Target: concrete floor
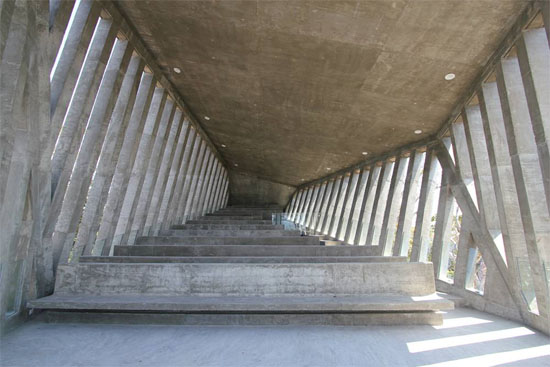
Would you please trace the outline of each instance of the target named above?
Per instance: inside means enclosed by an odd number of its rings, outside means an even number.
[[[32,321],[10,333],[1,340],[1,366],[195,366],[416,366],[420,365],[443,366],[550,366],[550,338],[514,322],[470,309],[458,309],[446,313],[444,326],[385,326],[351,327],[320,326],[312,327],[290,326],[254,326],[250,327],[220,326],[199,327],[191,326],[68,324],[48,324]]]

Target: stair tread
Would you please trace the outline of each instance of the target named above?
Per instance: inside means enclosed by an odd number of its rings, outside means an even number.
[[[27,304],[29,308],[71,310],[145,311],[188,312],[298,312],[302,313],[313,312],[391,312],[414,311],[432,311],[452,309],[453,303],[435,294],[417,297],[383,294],[339,296],[252,296],[248,297],[222,296],[211,297],[205,296],[154,296],[132,295],[112,295],[108,296],[81,294],[57,293],[50,296],[30,301]]]
[[[209,263],[207,262],[218,263],[228,262],[235,263],[275,263],[279,264],[286,263],[310,263],[314,262],[327,263],[341,263],[348,262],[352,263],[361,262],[406,262],[406,257],[363,256],[285,256],[280,256],[82,256],[80,261],[88,263],[94,262],[125,263],[123,262],[140,263],[175,263],[179,262],[200,263]]]

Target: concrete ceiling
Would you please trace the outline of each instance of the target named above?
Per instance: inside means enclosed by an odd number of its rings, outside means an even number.
[[[148,1],[125,0],[118,3],[136,29],[229,164],[235,169],[251,173],[276,182],[297,185],[364,160],[363,151],[376,155],[421,139],[438,130],[459,98],[467,88],[525,5],[525,1],[490,0],[478,1],[452,0],[272,1]],[[445,81],[446,73],[456,73],[455,81]],[[174,66],[182,69],[182,74],[173,73]],[[414,129],[423,129],[423,134],[415,136]]]

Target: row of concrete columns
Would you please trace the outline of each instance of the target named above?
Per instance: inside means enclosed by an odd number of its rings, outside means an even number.
[[[161,230],[224,207],[228,199],[228,174],[215,149],[170,88],[137,39],[115,8],[103,9],[101,4],[90,0],[55,2],[35,2],[12,0],[1,3],[2,20],[1,137],[0,182],[2,230],[1,282],[2,300],[2,321],[17,314],[27,294],[44,295],[52,290],[56,266],[60,263],[76,264],[81,255],[109,255],[117,244],[132,244],[138,236],[157,234]],[[58,52],[52,56],[51,47]]]
[[[299,188],[286,209],[289,219],[316,233],[324,234],[350,244],[376,246],[380,255],[409,255],[410,261],[433,261],[436,279],[448,282],[445,276],[451,256],[456,256],[454,281],[443,286],[443,290],[455,290],[482,308],[491,302],[493,309],[507,316],[519,317],[531,325],[544,330],[550,329],[548,274],[550,270],[549,140],[550,132],[550,48],[545,27],[526,27],[512,48],[496,65],[493,72],[477,89],[470,102],[442,138],[428,143],[426,147],[399,151],[389,159],[371,161],[366,164]],[[467,293],[474,260],[471,249],[478,250],[487,267],[486,290]],[[450,240],[452,231],[456,230],[461,229],[457,256]],[[504,313],[503,308],[511,308],[510,314]]]

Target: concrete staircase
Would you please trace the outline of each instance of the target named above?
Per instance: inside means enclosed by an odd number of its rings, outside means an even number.
[[[58,266],[54,295],[28,302],[28,308],[44,310],[43,317],[53,321],[132,322],[203,324],[328,324],[351,325],[382,324],[440,324],[443,316],[437,311],[452,308],[453,303],[436,295],[432,264],[408,263],[404,257],[378,257],[372,246],[323,246],[318,236],[300,236],[299,231],[284,230],[282,226],[271,224],[271,213],[280,209],[269,207],[230,207],[161,232],[157,237],[139,237],[134,245],[123,245],[114,247],[114,256],[82,256],[78,264]]]

